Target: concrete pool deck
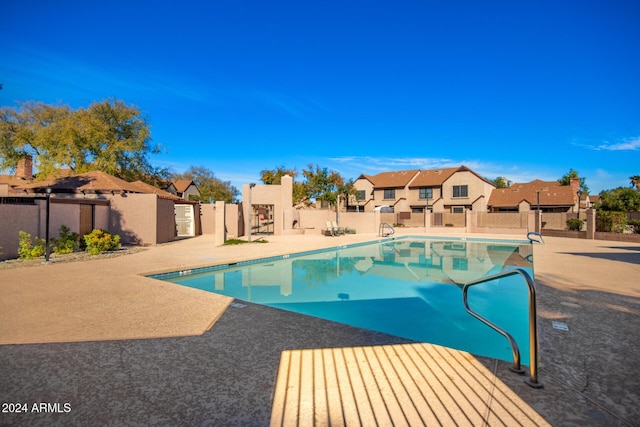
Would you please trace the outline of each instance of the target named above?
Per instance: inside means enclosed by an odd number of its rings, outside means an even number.
[[[267,236],[269,243],[215,247],[211,235],[152,247],[134,254],[108,259],[0,270],[0,395],[3,403],[28,403],[28,414],[0,413],[0,425],[269,425],[312,424],[314,414],[342,414],[342,423],[385,424],[387,419],[408,424],[529,425],[638,425],[640,408],[640,248],[637,244],[548,237],[534,251],[539,316],[540,366],[539,378],[545,388],[532,390],[502,362],[436,346],[418,344],[403,339],[252,304],[232,304],[229,298],[142,277],[146,274],[183,269],[373,240],[374,235],[320,236]],[[314,381],[342,368],[338,383],[349,384],[349,393],[334,388],[324,401],[314,401],[320,387],[331,391],[331,383]],[[34,413],[33,403],[51,403],[48,413]],[[568,330],[554,328],[554,321],[567,325]],[[308,376],[309,367],[317,367],[319,374]],[[344,365],[326,364],[327,359]]]

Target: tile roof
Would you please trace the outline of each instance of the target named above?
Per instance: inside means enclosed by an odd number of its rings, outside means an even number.
[[[463,168],[457,167],[453,168],[446,168],[434,170],[422,170],[418,175],[411,183],[410,188],[423,187],[433,187],[440,186],[450,177],[455,173]],[[463,170],[467,170],[466,168]]]
[[[172,182],[174,186],[178,192],[185,192],[192,183],[195,187],[195,183],[191,180],[176,180]]]
[[[139,193],[144,193],[155,194],[161,198],[178,201],[184,201],[181,198],[167,191],[163,190],[141,181],[136,181],[131,183],[140,189]]]
[[[57,178],[52,178],[20,186],[19,188],[26,190],[28,192],[43,192],[45,188],[51,187],[54,192],[110,192],[114,191],[121,192],[140,192],[140,188],[128,182],[121,179],[100,171],[89,172]]]
[[[514,183],[509,188],[495,189],[492,192],[488,202],[488,206],[493,207],[514,207],[519,205],[523,200],[533,206],[537,206],[537,192],[540,191],[540,205],[547,206],[570,206],[575,204],[575,194],[572,186],[562,186],[556,181],[547,181],[535,180],[528,183]]]
[[[374,175],[362,175],[357,179],[363,178],[369,180],[374,186],[374,188],[392,188],[405,187],[415,176],[420,171],[416,169],[414,170],[406,170],[400,171],[384,172]]]
[[[0,184],[7,184],[10,186],[15,186],[23,184],[29,183],[32,181],[12,175],[10,175],[0,174]]]

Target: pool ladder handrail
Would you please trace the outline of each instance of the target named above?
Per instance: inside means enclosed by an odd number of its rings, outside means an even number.
[[[395,230],[390,224],[386,222],[381,222],[379,228],[379,236],[386,237],[395,234]],[[384,231],[385,227],[389,229],[389,230],[386,234]]]
[[[532,244],[534,243],[545,244],[541,233],[533,231],[531,231],[527,233],[527,238],[530,242]],[[532,236],[539,237],[539,240],[536,239],[531,237]]]
[[[522,374],[525,371],[521,368],[520,357],[520,351],[516,341],[513,336],[487,319],[475,312],[469,307],[468,300],[468,289],[472,286],[491,281],[497,279],[518,274],[524,278],[528,286],[529,292],[529,325],[530,347],[530,378],[524,381],[529,386],[535,388],[542,388],[543,386],[538,380],[537,376],[538,366],[538,347],[537,324],[537,315],[535,286],[532,278],[524,269],[516,268],[511,270],[507,270],[466,283],[463,287],[463,300],[465,308],[467,312],[501,334],[508,339],[511,345],[514,360],[514,364],[510,369],[514,372]]]

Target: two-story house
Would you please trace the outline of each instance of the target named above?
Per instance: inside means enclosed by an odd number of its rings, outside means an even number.
[[[395,212],[408,211],[409,207],[407,203],[409,196],[408,184],[417,176],[420,170],[405,170],[401,171],[384,172],[376,175],[369,175],[363,174],[358,177],[354,183],[357,192],[355,197],[350,198],[348,206],[349,211],[371,212],[376,208],[387,206],[392,207]]]
[[[348,211],[372,211],[377,207],[388,205],[394,208],[394,212],[403,212],[422,213],[426,209],[435,212],[445,212],[462,213],[468,210],[486,211],[488,198],[495,186],[490,182],[465,166],[451,168],[445,168],[434,170],[413,170],[386,172],[375,175],[361,175],[354,183],[357,193],[356,197],[350,197]]]

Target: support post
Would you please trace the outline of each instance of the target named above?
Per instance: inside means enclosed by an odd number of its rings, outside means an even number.
[[[49,263],[50,257],[50,247],[49,243],[50,231],[50,198],[52,189],[48,186],[46,189],[46,209],[45,232],[45,261]]]

